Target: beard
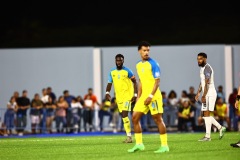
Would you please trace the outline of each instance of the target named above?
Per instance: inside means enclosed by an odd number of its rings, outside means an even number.
[[[116,66],[118,70],[121,70],[123,66],[123,65],[118,66],[117,64]]]
[[[205,65],[204,61],[203,63],[197,65],[200,67],[204,67]]]

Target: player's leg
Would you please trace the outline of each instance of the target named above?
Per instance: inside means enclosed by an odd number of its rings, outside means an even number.
[[[158,128],[159,133],[160,137],[160,141],[161,145],[159,149],[153,152],[158,153],[168,152],[169,150],[168,144],[167,142],[167,138],[166,127],[162,117],[163,109],[162,105],[162,101],[159,99],[160,100],[153,101],[150,105],[150,110],[152,117]]]
[[[127,143],[132,143],[131,131],[131,127],[130,120],[128,116],[128,111],[124,110],[123,110],[121,114],[122,116],[123,125],[127,136],[127,138],[122,142]]]

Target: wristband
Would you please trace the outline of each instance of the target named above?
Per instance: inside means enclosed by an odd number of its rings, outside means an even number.
[[[240,95],[237,95],[236,100],[237,101],[239,101],[240,99]]]
[[[153,95],[151,94],[148,96],[151,98],[153,98]]]
[[[136,94],[135,92],[134,97],[137,97],[137,93]]]
[[[109,95],[111,93],[107,91],[108,92],[104,93]]]

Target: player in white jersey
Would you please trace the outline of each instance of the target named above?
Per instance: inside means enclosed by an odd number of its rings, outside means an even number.
[[[224,126],[222,126],[214,119],[213,114],[214,109],[217,96],[216,90],[214,84],[214,73],[212,68],[207,62],[207,54],[206,54],[202,52],[198,54],[197,59],[199,67],[201,67],[200,72],[200,78],[201,80],[195,100],[198,101],[200,94],[202,91],[202,96],[201,100],[202,102],[202,106],[201,110],[203,114],[203,118],[205,122],[206,132],[205,136],[201,139],[198,141],[211,141],[211,128],[212,124],[218,128],[220,134],[219,137],[220,140],[223,136],[226,129]]]

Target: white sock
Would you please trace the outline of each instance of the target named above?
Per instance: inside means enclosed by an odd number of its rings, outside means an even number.
[[[219,131],[221,129],[221,125],[213,118],[215,117],[210,116],[212,124],[216,126],[218,129]]]
[[[211,130],[212,122],[211,117],[203,117],[205,121],[206,133],[205,137],[210,138],[211,134]]]

